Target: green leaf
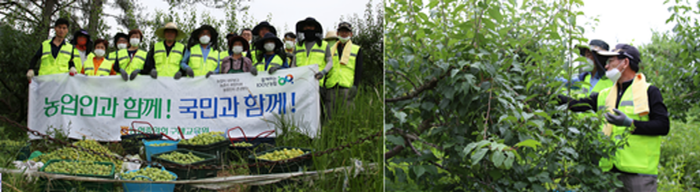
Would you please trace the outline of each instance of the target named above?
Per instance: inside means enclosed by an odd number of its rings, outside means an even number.
[[[506,157],[503,152],[499,151],[496,151],[492,152],[492,162],[495,164],[493,165],[497,167],[501,166],[501,165],[506,158]]]
[[[393,115],[397,118],[398,118],[400,123],[404,123],[406,122],[406,118],[407,114],[401,111],[397,112]]]
[[[404,141],[403,137],[392,135],[386,135],[386,140],[391,142],[392,143],[396,145],[403,146],[405,145],[405,141]]]
[[[474,143],[471,143],[467,145],[468,146],[464,148],[462,152],[463,153],[462,155],[463,159],[466,155],[469,155],[474,148],[478,145],[475,141]]]
[[[414,167],[414,171],[416,174],[417,178],[421,178],[419,177],[424,174],[426,170],[425,169],[423,166],[414,166],[413,169]]]
[[[501,178],[502,176],[502,172],[499,170],[495,170],[495,169],[493,170],[489,170],[489,174],[493,180],[497,180]]]
[[[515,145],[517,147],[523,146],[532,148],[536,150],[537,147],[542,145],[541,144],[541,143],[532,139],[528,139],[524,141],[522,141],[520,142]]]
[[[472,163],[472,165],[476,165],[486,154],[488,151],[488,149],[486,148],[481,148],[471,157]]]
[[[505,168],[506,169],[510,169],[512,166],[515,159],[514,155],[513,154],[509,152],[508,155],[508,156],[503,163],[503,164]]]

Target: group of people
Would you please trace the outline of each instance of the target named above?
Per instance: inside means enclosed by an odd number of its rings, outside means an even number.
[[[319,71],[314,75],[320,85],[325,111],[331,111],[336,98],[342,99],[346,105],[350,105],[361,73],[362,53],[360,46],[352,42],[352,24],[342,21],[337,28],[337,32],[328,32],[324,39],[322,25],[315,18],[310,17],[296,23],[296,32],[287,32],[282,39],[278,38],[276,28],[265,21],[261,22],[252,29],[248,28],[242,30],[240,34],[228,33],[225,38],[228,46],[223,51],[218,48],[219,34],[215,28],[209,25],[203,25],[190,33],[187,45],[177,42],[187,37],[186,33],[179,29],[175,23],[169,23],[155,31],[155,35],[163,40],[153,44],[148,52],[140,48],[143,42],[143,35],[140,29],[132,29],[127,34],[117,33],[113,38],[113,43],[117,48],[115,52],[107,53],[110,42],[104,39],[97,39],[93,41],[87,31],[82,29],[75,32],[71,41],[67,42],[66,37],[70,23],[66,19],[60,18],[54,24],[55,35],[52,39],[44,41],[32,59],[27,74],[29,81],[36,75],[46,75],[62,73],[68,73],[72,76],[79,74],[90,76],[101,76],[120,75],[126,81],[133,80],[140,75],[149,75],[155,79],[159,77],[172,77],[179,80],[183,76],[193,77],[200,76],[209,77],[214,74],[241,73],[250,73],[254,75],[265,71],[271,75],[281,69],[311,65],[319,65]]]
[[[620,173],[619,179],[623,182],[625,189],[629,191],[656,191],[658,170],[660,155],[661,136],[667,135],[670,129],[667,109],[665,105],[659,88],[648,83],[645,76],[640,70],[641,56],[636,47],[626,44],[618,44],[610,52],[608,44],[601,40],[592,40],[588,46],[579,46],[580,55],[587,58],[586,66],[589,70],[584,72],[567,84],[576,91],[573,98],[561,95],[557,96],[561,104],[568,103],[569,109],[573,111],[580,112],[578,116],[596,116],[592,111],[607,111],[604,115],[606,123],[600,126],[601,131],[617,143],[621,141],[617,137],[628,131],[632,133],[626,139],[629,145],[619,150],[609,158],[601,159],[598,163],[603,170]]]

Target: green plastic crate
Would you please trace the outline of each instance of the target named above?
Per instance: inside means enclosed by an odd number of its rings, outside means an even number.
[[[16,154],[16,160],[22,161],[27,160],[30,155],[30,144],[28,141],[25,145],[20,147],[16,146],[5,146],[4,144],[0,144],[0,153],[5,154],[9,156],[15,156]]]
[[[291,161],[293,162],[280,161],[276,164],[272,165],[260,166],[251,166],[250,168],[251,174],[262,174],[279,173],[296,172],[306,170],[307,167],[312,165],[313,163],[311,158],[306,158],[306,159]],[[271,149],[247,156],[250,163],[265,162],[273,162],[267,160],[257,159],[256,156],[260,156],[273,151],[287,149],[298,149],[302,150],[305,154],[301,156],[309,156],[312,151],[314,150],[310,149],[293,147],[276,147]]]
[[[228,147],[231,141],[225,140],[218,142],[207,145],[191,145],[179,144],[177,145],[178,149],[182,148],[183,149],[188,149],[190,150],[199,152],[214,155],[216,158],[215,162],[216,160],[217,165],[221,165],[222,163],[223,162],[228,160]]]
[[[49,184],[47,178],[40,177],[40,181],[48,182],[43,187],[42,191],[47,191],[46,188],[48,188],[48,191],[56,192],[63,191],[70,191],[76,188],[80,187],[85,189],[88,191],[109,192],[114,191],[114,183],[106,182],[86,182],[80,181],[58,180],[52,180]],[[77,174],[74,176],[114,179],[115,171],[115,165],[111,162],[94,162],[98,164],[110,165],[112,169],[109,175],[91,175]],[[46,167],[51,164],[63,161],[72,162],[85,162],[87,161],[67,160],[49,160],[39,171],[43,172]],[[60,173],[46,172],[46,173],[68,175],[72,175],[70,174]]]
[[[195,166],[200,165],[216,165],[216,156],[209,154],[199,152],[185,149],[178,149],[176,150],[162,153],[154,154],[152,158],[154,162],[175,164],[182,165],[191,165]],[[168,170],[178,175],[178,180],[192,180],[206,178],[216,177],[218,169],[191,169],[172,167],[173,168],[168,168]],[[163,159],[160,158],[160,155],[172,153],[173,152],[178,152],[187,154],[191,152],[195,155],[203,158],[205,160],[189,164],[183,164]]]

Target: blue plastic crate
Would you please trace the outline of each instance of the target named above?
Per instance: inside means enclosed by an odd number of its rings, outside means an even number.
[[[124,192],[146,191],[153,192],[173,192],[175,187],[175,184],[165,184],[145,183],[123,183]],[[166,171],[175,177],[176,178],[172,181],[177,180],[177,174],[174,173],[163,168],[161,168],[161,169]],[[124,173],[129,173],[134,172],[139,170],[131,170]],[[152,181],[151,179],[145,176],[140,176],[148,179]],[[123,178],[120,174],[120,179],[125,180],[127,180]]]
[[[174,141],[167,140],[163,140],[149,141],[143,140],[143,141],[145,148],[147,161],[151,162],[151,156],[155,154],[167,152],[177,150],[177,146],[180,140]],[[164,143],[173,144],[169,146],[148,146],[151,144],[161,144]]]

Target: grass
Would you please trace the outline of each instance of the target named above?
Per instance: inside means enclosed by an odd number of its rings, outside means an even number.
[[[278,137],[276,146],[287,146],[307,148],[321,151],[350,143],[383,130],[383,91],[375,89],[360,90],[354,100],[354,108],[338,108],[333,113],[333,120],[324,121],[321,131],[315,139],[311,139],[299,132],[295,122],[286,121],[281,116],[274,120],[277,129],[287,131]],[[346,182],[346,173],[331,173],[318,175],[318,179],[312,181],[294,182],[283,186],[273,184],[260,187],[258,191],[344,191],[380,191],[383,187],[383,143],[383,138],[379,137],[351,147],[312,159],[313,164],[309,170],[322,170],[353,165],[352,159],[357,159],[362,161],[364,165],[372,163],[380,163],[377,169],[369,169],[365,167],[365,171],[355,177],[350,173]],[[42,186],[46,184],[41,181],[30,181],[20,174],[3,174],[2,181],[22,191],[40,191]],[[233,170],[223,170],[219,172],[218,176],[243,175],[249,174],[249,170],[245,168]],[[51,142],[35,141],[32,151],[39,148],[48,150],[61,147]],[[252,191],[252,186],[239,185],[228,189],[219,191]],[[117,152],[122,150],[118,144],[110,143],[102,144]],[[231,165],[248,164],[245,160],[231,161]],[[121,190],[122,183],[115,183],[115,190]],[[13,159],[14,157],[0,155],[0,159]],[[15,191],[4,185],[3,189],[10,191]],[[67,138],[61,138],[67,141]]]

